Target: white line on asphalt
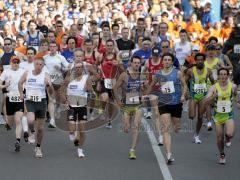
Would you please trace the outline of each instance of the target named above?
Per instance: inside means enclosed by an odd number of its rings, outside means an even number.
[[[165,180],[173,180],[173,179],[170,172],[165,160],[165,159],[158,145],[157,146],[157,141],[155,136],[152,130],[149,130],[149,128],[147,128],[146,131],[148,135],[149,139],[151,143],[151,145],[155,155],[158,162],[158,164],[163,175],[164,179]],[[148,126],[143,126],[146,127],[150,127],[149,123],[143,118],[142,119],[142,123]]]

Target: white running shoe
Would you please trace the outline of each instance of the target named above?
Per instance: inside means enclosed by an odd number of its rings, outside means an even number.
[[[28,142],[31,144],[34,144],[35,142],[35,137],[34,133],[30,133],[28,138]]]
[[[152,119],[152,112],[147,112],[146,119]]]
[[[83,150],[80,148],[79,147],[77,151],[78,153],[78,157],[80,158],[84,158],[86,156],[83,154]]]
[[[42,152],[40,147],[35,147],[35,157],[38,158],[42,158],[43,156]]]
[[[167,163],[168,165],[172,164],[175,160],[172,155],[173,154],[168,153],[170,154],[167,154]]]
[[[227,141],[226,142],[226,147],[230,147],[232,144],[231,140]]]
[[[163,136],[160,134],[158,138],[158,146],[162,146],[163,144]]]
[[[219,164],[225,164],[226,163],[226,159],[225,155],[220,155],[219,160]]]
[[[47,127],[52,128],[56,128],[55,120],[54,119],[50,119],[49,126]]]
[[[201,144],[202,142],[199,137],[199,136],[194,135],[193,140],[194,143],[197,144]]]
[[[74,141],[76,137],[74,133],[69,133],[69,137],[70,141]]]
[[[207,130],[210,131],[212,130],[212,123],[211,122],[207,122]]]
[[[0,116],[0,125],[5,125],[6,123],[3,116],[1,114]]]

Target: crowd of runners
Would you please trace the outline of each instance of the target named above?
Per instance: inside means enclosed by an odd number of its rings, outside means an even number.
[[[154,122],[159,146],[165,147],[167,164],[171,164],[174,160],[171,145],[171,132],[179,132],[181,128],[181,120],[183,109],[188,109],[189,119],[196,120],[196,126],[193,137],[193,143],[201,144],[201,129],[205,118],[207,122],[207,130],[211,131],[215,125],[220,164],[226,164],[224,147],[230,147],[235,129],[234,125],[233,106],[240,104],[238,81],[233,81],[240,71],[239,67],[240,39],[240,19],[235,8],[239,6],[236,1],[225,0],[222,6],[222,18],[219,22],[214,16],[211,3],[198,0],[189,0],[192,11],[191,16],[186,16],[180,0],[136,0],[126,1],[88,0],[70,1],[66,3],[61,0],[38,0],[34,1],[20,0],[5,0],[0,5],[0,34],[1,74],[0,78],[1,100],[1,122],[9,130],[15,128],[16,140],[14,147],[17,153],[21,148],[21,138],[31,144],[35,144],[35,156],[39,158],[43,157],[41,149],[44,131],[44,123],[48,122],[48,128],[56,128],[56,113],[62,105],[66,108],[69,134],[69,139],[76,145],[78,157],[85,157],[83,149],[86,136],[85,131],[85,123],[94,119],[90,117],[95,113],[102,114],[107,121],[106,127],[111,129],[115,106],[121,109],[123,128],[123,132],[132,132],[131,146],[128,154],[130,159],[136,159],[136,150],[142,117]]]

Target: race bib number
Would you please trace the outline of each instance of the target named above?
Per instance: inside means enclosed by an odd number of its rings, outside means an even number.
[[[20,96],[17,92],[16,94],[9,94],[9,102],[22,102],[21,98],[20,100]]]
[[[234,45],[234,53],[235,53],[239,54],[240,52],[240,44],[236,44],[238,45]]]
[[[117,79],[104,79],[104,84],[105,88],[109,89],[113,89],[114,84],[115,86],[116,80]]]
[[[128,59],[130,56],[129,52],[123,52],[122,55],[122,59]]]
[[[137,92],[135,93],[126,93],[126,105],[135,105],[140,104],[140,98],[138,93]]]
[[[41,97],[39,93],[32,91],[28,93],[27,101],[28,100],[36,102],[41,102]]]
[[[220,113],[230,113],[231,111],[231,101],[217,101],[217,112]]]
[[[174,86],[173,81],[167,81],[169,82],[161,83],[161,90],[163,94],[170,94],[175,92],[175,90]]]
[[[207,85],[205,84],[194,84],[194,92],[198,94],[202,94],[206,92],[207,92]]]

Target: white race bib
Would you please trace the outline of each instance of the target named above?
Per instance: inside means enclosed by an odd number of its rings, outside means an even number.
[[[140,104],[140,100],[139,93],[137,92],[133,93],[126,93],[126,105],[135,105]]]
[[[129,52],[123,52],[122,55],[122,59],[126,59],[130,57],[130,56]]]
[[[105,88],[109,89],[113,89],[114,84],[115,86],[116,80],[117,79],[104,79],[104,84]]]
[[[27,100],[33,101],[36,102],[41,102],[41,97],[39,93],[35,91],[32,91],[28,92],[28,95]]]
[[[169,82],[161,83],[161,90],[163,94],[170,94],[175,92],[174,84],[173,81],[167,81]]]
[[[9,93],[8,98],[9,96],[9,102],[22,102],[22,99],[21,101],[19,93]]]
[[[240,54],[240,44],[236,44],[235,46],[234,44],[234,53],[236,53]]]
[[[206,92],[207,92],[207,85],[205,84],[194,84],[194,92],[198,94],[202,94]]]
[[[51,82],[54,84],[61,84],[62,80],[63,80],[61,76],[58,74],[51,74],[50,77]]]
[[[217,112],[220,113],[230,113],[231,111],[231,101],[217,101]]]

